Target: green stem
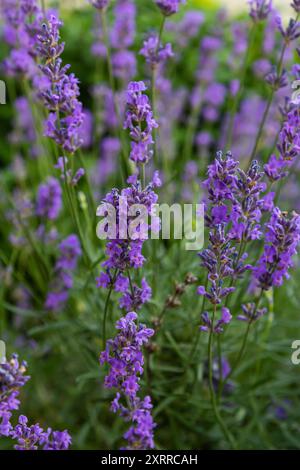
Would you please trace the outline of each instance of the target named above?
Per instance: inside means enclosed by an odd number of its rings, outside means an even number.
[[[107,317],[110,300],[112,293],[115,281],[118,274],[118,270],[116,270],[110,287],[108,293],[105,304],[103,317],[102,326],[103,347],[105,350],[106,342],[106,329]]]
[[[211,402],[215,416],[217,420],[224,435],[230,444],[233,449],[236,449],[237,447],[235,440],[232,435],[229,431],[219,412],[217,400],[214,388],[213,379],[213,337],[214,323],[216,312],[216,306],[214,306],[212,322],[209,335],[208,348],[208,357],[209,379],[209,387]]]

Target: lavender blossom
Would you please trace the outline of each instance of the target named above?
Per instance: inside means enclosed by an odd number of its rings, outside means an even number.
[[[96,9],[103,10],[108,6],[109,2],[109,0],[90,0],[90,2]]]
[[[154,119],[150,104],[149,98],[143,93],[146,89],[144,82],[131,82],[128,87],[127,94],[127,108],[124,125],[124,128],[130,130],[130,135],[132,139],[131,148],[130,159],[136,163],[146,164],[152,157],[153,153],[150,146],[153,144],[152,131],[159,126]]]
[[[168,43],[164,46],[159,43],[159,39],[157,35],[150,36],[144,43],[143,48],[140,50],[140,54],[145,57],[146,61],[154,70],[157,66],[165,63],[167,59],[174,56],[172,49],[171,43]]]
[[[79,241],[76,235],[71,235],[61,242],[59,246],[60,255],[55,265],[55,277],[50,287],[45,304],[46,309],[53,311],[57,311],[62,308],[68,299],[69,295],[69,291],[73,286],[73,281],[72,274],[77,266],[78,260],[81,255],[81,249]]]
[[[15,353],[9,361],[0,364],[0,435],[9,436],[12,428],[10,421],[12,415],[12,411],[19,409],[20,402],[18,398],[21,389],[29,379],[29,376],[25,376],[27,365],[25,361],[19,363],[18,357]]]
[[[200,326],[200,330],[203,331],[208,332],[212,330],[213,330],[213,333],[219,334],[223,332],[223,326],[228,324],[231,322],[232,316],[228,308],[222,307],[221,310],[221,318],[213,325],[212,319],[209,316],[208,312],[204,312],[202,316],[202,319],[203,325]]]
[[[151,400],[148,396],[141,400],[137,395],[140,388],[140,377],[143,373],[143,367],[144,361],[142,351],[142,347],[148,343],[150,337],[154,334],[153,330],[147,328],[143,325],[137,323],[137,314],[134,312],[130,312],[116,323],[116,327],[119,332],[115,339],[107,341],[106,350],[101,354],[100,363],[102,364],[107,363],[110,368],[109,373],[105,379],[105,386],[108,388],[115,388],[117,392],[116,396],[112,403],[112,408],[113,412],[119,412],[122,417],[127,421],[132,423],[130,429],[125,433],[124,437],[128,442],[126,449],[143,450],[154,448],[153,431],[155,426],[150,411],[152,407]],[[124,399],[124,404],[120,401]]]
[[[184,4],[186,0],[155,0],[155,2],[165,16],[170,16],[178,12],[180,4]]]
[[[265,235],[265,241],[264,252],[254,270],[254,276],[257,281],[260,288],[264,290],[268,290],[274,286],[281,286],[283,282],[284,277],[289,278],[289,270],[293,265],[292,257],[297,253],[297,249],[300,239],[300,216],[294,212],[289,218],[288,214],[281,212],[279,208],[274,208],[271,218],[267,226],[267,231]]]
[[[272,0],[249,0],[248,2],[250,6],[250,15],[252,19],[256,22],[264,20],[267,18],[272,10]]]
[[[292,4],[291,5],[294,10],[298,13],[300,13],[300,0],[293,0]]]
[[[83,118],[82,105],[78,100],[79,92],[78,81],[74,74],[67,74],[70,65],[62,66],[62,60],[60,57],[64,49],[64,44],[60,42],[60,29],[62,22],[54,15],[50,14],[48,19],[43,25],[37,37],[38,41],[37,49],[40,57],[45,64],[39,67],[45,77],[49,80],[51,85],[48,89],[40,91],[40,96],[49,112],[49,115],[45,123],[45,135],[52,139],[66,151],[73,153],[83,144],[80,134]]]
[[[237,319],[251,324],[255,322],[267,313],[267,309],[265,308],[257,308],[257,305],[253,303],[248,303],[250,304],[242,305],[243,314],[239,315],[238,315]]]
[[[277,16],[276,20],[277,26],[282,36],[287,44],[288,44],[294,40],[298,39],[300,36],[300,23],[293,19],[290,19],[288,26],[285,29],[282,23],[282,20],[280,16]]]
[[[59,182],[54,177],[49,177],[46,183],[39,186],[37,197],[37,201],[36,212],[39,217],[43,217],[50,220],[56,220],[60,212],[62,205],[62,191]]]

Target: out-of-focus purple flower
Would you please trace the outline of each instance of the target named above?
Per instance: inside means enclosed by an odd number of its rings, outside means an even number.
[[[82,123],[79,129],[78,130],[78,136],[82,143],[82,147],[84,148],[88,148],[92,145],[93,137],[93,116],[92,114],[89,110],[85,109],[83,111],[83,118]]]
[[[237,319],[251,324],[255,322],[267,313],[267,309],[265,308],[258,308],[256,304],[254,303],[248,303],[250,304],[246,304],[242,305],[242,309],[243,313],[244,314],[238,315]]]
[[[60,255],[55,266],[55,277],[50,287],[45,304],[46,309],[53,311],[57,311],[64,306],[68,298],[68,291],[72,288],[73,284],[72,273],[76,268],[78,260],[81,255],[81,249],[79,241],[76,235],[71,235],[61,242],[59,246]]]
[[[294,20],[295,19],[290,19],[288,26],[285,29],[282,23],[282,20],[280,16],[277,16],[276,20],[277,26],[280,32],[287,44],[288,44],[292,41],[298,39],[300,36],[300,23]]]
[[[170,16],[178,12],[180,4],[184,4],[186,0],[155,0],[155,2],[165,16]]]
[[[212,320],[207,311],[202,314],[202,323],[203,323],[200,327],[200,331],[210,332],[212,329],[213,333],[219,334],[223,332],[223,326],[228,324],[231,322],[232,316],[228,308],[222,307],[221,310],[221,318],[218,320],[213,324]]]
[[[204,16],[202,12],[196,10],[194,11],[188,11],[180,22],[176,24],[175,29],[177,42],[182,48],[187,46],[188,42],[193,38],[200,32],[200,28],[204,21]]]
[[[287,167],[286,163],[283,158],[279,157],[278,159],[275,154],[272,154],[267,164],[265,164],[264,169],[265,173],[271,182],[274,182],[279,180],[283,178],[287,175],[287,172],[285,171]]]
[[[226,88],[223,84],[217,83],[211,83],[207,88],[204,95],[204,98],[206,102],[216,107],[220,107],[224,102],[226,95]]]
[[[43,217],[51,220],[55,220],[58,216],[60,212],[62,205],[62,192],[61,187],[58,180],[52,177],[49,177],[46,183],[39,186],[38,190],[36,208],[36,212],[39,217]]]
[[[110,39],[111,44],[112,48],[117,49],[123,50],[133,45],[134,41],[135,34],[135,30],[136,8],[135,3],[131,0],[117,0],[115,8],[115,20],[111,30]]]
[[[285,88],[288,84],[288,78],[287,74],[285,70],[283,71],[278,75],[278,73],[275,66],[265,77],[265,81],[276,91],[280,89],[281,88]]]
[[[115,388],[117,393],[111,407],[113,412],[119,412],[122,417],[127,421],[131,421],[132,425],[129,430],[125,433],[124,437],[128,442],[126,449],[137,449],[144,450],[154,448],[153,433],[155,425],[151,415],[151,411],[152,406],[150,397],[146,397],[142,401],[137,395],[140,388],[139,382],[139,378],[143,373],[143,367],[144,361],[142,351],[142,347],[147,344],[154,331],[142,325],[137,323],[137,314],[134,312],[130,312],[116,323],[116,327],[119,332],[117,336],[107,342],[105,351],[101,353],[100,362],[102,364],[107,363],[110,368],[109,373],[105,379],[105,386],[108,388]]]
[[[130,51],[126,50],[119,50],[121,51],[114,52],[112,56],[112,62],[113,70],[115,77],[119,78],[127,82],[133,79],[136,74],[136,58],[134,53]]]
[[[298,13],[300,13],[300,0],[293,0],[291,5],[294,10]]]
[[[90,3],[97,9],[101,10],[105,9],[108,5],[109,4],[109,0],[90,0]]]
[[[159,64],[163,64],[168,58],[173,57],[173,53],[171,44],[169,42],[165,45],[159,44],[159,39],[157,35],[154,36],[152,35],[144,42],[143,47],[140,51],[140,54],[146,58],[146,62],[153,68],[157,67]]]
[[[248,0],[248,2],[250,6],[250,15],[251,17],[255,22],[264,20],[268,17],[272,10],[272,0]]]

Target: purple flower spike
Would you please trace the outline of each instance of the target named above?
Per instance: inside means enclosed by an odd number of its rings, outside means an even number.
[[[186,0],[155,0],[155,1],[157,5],[165,16],[170,16],[178,12],[180,4],[184,4]]]
[[[213,326],[213,333],[219,334],[223,332],[223,326],[228,324],[232,321],[232,316],[228,308],[222,307],[221,312],[221,319],[217,321],[214,325],[212,325],[212,321],[210,316],[209,316],[208,312],[204,312],[203,316],[202,314],[202,319],[203,325],[199,326],[201,331],[209,332],[211,331]]]
[[[109,373],[105,379],[105,386],[108,388],[117,388],[116,396],[112,402],[111,408],[114,413],[119,412],[122,417],[127,421],[131,421],[132,425],[129,430],[125,433],[124,437],[128,442],[127,450],[145,450],[154,448],[153,433],[155,424],[151,415],[151,410],[152,406],[150,397],[146,396],[142,401],[137,395],[140,388],[139,381],[143,371],[144,358],[142,352],[142,347],[147,344],[155,332],[151,329],[147,328],[143,325],[137,323],[137,314],[134,312],[129,312],[126,316],[121,318],[116,324],[116,328],[118,332],[117,336],[113,339],[107,342],[106,349],[101,355],[100,360],[101,364],[107,363],[110,368]]]
[[[108,5],[109,4],[109,0],[90,0],[90,3],[97,9],[101,10],[105,9]]]
[[[250,15],[252,19],[256,22],[264,20],[267,18],[272,10],[272,0],[249,0],[250,10]]]
[[[37,201],[37,205],[36,212],[38,216],[46,218],[50,220],[55,220],[58,216],[62,206],[62,191],[59,182],[54,177],[50,177],[45,184],[40,185],[38,190]]]
[[[152,132],[158,125],[153,116],[149,99],[143,92],[147,89],[143,82],[132,82],[128,85],[127,94],[127,110],[124,124],[124,128],[130,130],[130,135],[132,139],[130,158],[133,162],[145,164],[152,158],[153,152],[151,149],[153,143]]]

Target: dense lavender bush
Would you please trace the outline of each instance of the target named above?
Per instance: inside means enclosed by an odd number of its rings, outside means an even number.
[[[112,449],[261,449],[300,448],[294,436],[300,418],[296,373],[291,358],[293,341],[298,339],[299,265],[297,256],[300,239],[299,192],[300,120],[299,115],[300,2],[295,0],[286,8],[290,20],[283,19],[270,0],[248,0],[245,13],[233,18],[223,9],[193,10],[184,0],[154,0],[149,2],[90,0],[82,10],[65,15],[34,0],[2,0],[0,21],[1,47],[1,70],[7,90],[7,104],[0,107],[1,123],[0,202],[0,339],[5,341],[9,358],[0,363],[0,448],[22,450]],[[198,205],[189,221],[193,229],[202,221],[204,243],[195,250],[187,249],[188,234],[183,239],[180,216],[189,204]],[[166,219],[157,215],[157,203],[173,208],[169,236],[163,237]],[[127,232],[139,216],[132,237]],[[20,363],[18,354],[28,360]]]

